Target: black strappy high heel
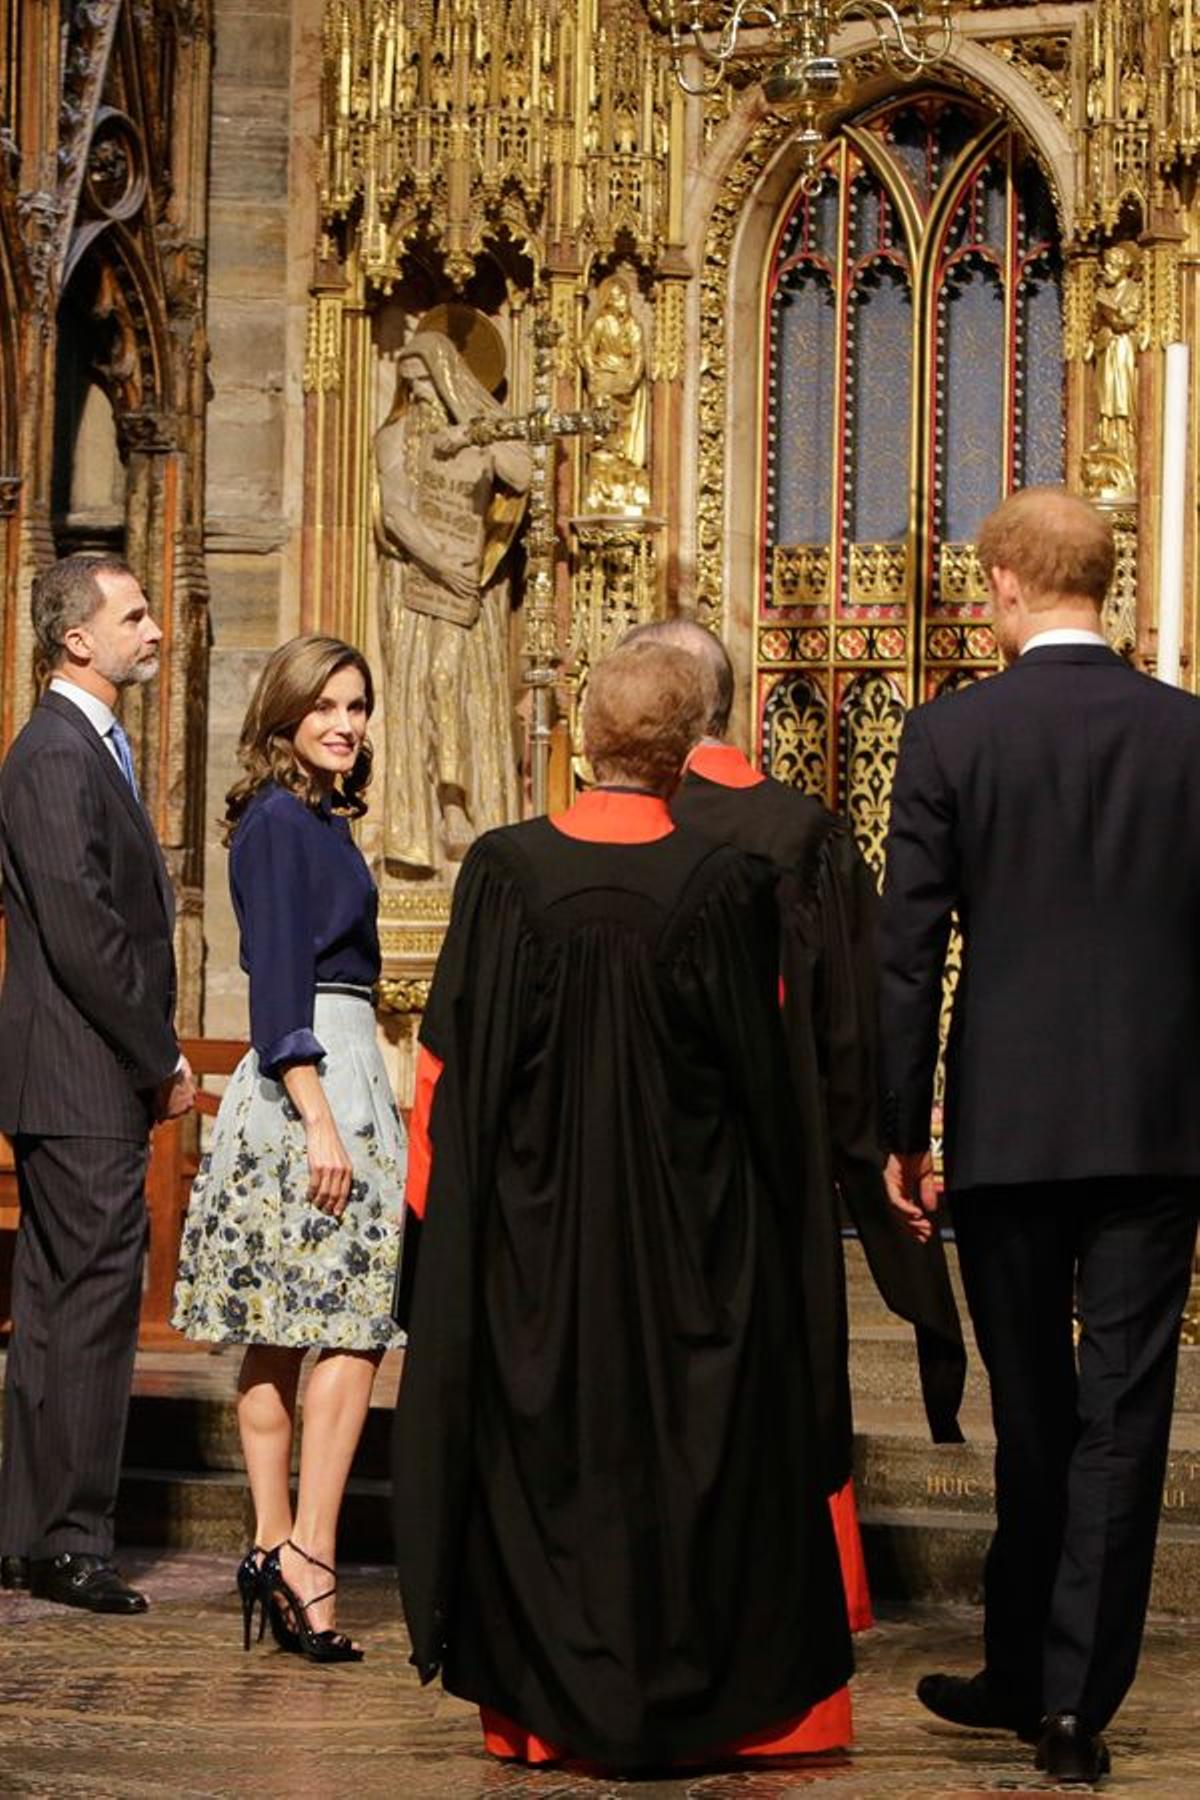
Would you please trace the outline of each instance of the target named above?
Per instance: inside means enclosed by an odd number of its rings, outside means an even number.
[[[300,1650],[300,1636],[286,1620],[282,1606],[274,1604],[264,1578],[266,1562],[275,1553],[253,1543],[235,1572],[242,1607],[244,1651],[249,1651],[255,1604],[260,1607],[260,1615],[257,1641],[261,1643],[268,1619],[276,1642],[281,1650],[294,1653]]]
[[[286,1602],[296,1623],[299,1652],[315,1662],[336,1663],[362,1661],[364,1653],[345,1634],[332,1629],[314,1631],[308,1623],[308,1608],[336,1593],[336,1573],[330,1566],[306,1552],[289,1538],[285,1541],[288,1547],[312,1566],[317,1567],[333,1577],[333,1585],[307,1602],[301,1600],[283,1576],[280,1561],[281,1544],[267,1554],[261,1569],[263,1591],[269,1603],[276,1593]],[[271,1606],[273,1621],[276,1608]]]

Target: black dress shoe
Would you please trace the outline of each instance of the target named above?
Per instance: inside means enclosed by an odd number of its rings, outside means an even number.
[[[1039,1712],[1036,1706],[1023,1704],[995,1686],[984,1670],[969,1678],[940,1673],[926,1675],[917,1683],[916,1694],[921,1703],[936,1716],[952,1723],[977,1729],[1012,1730],[1026,1742],[1037,1742],[1040,1726]]]
[[[1052,1714],[1043,1721],[1035,1756],[1035,1766],[1060,1783],[1095,1784],[1110,1772],[1111,1760],[1104,1738],[1089,1731],[1076,1714]]]
[[[31,1563],[30,1590],[33,1596],[99,1613],[132,1614],[145,1612],[149,1606],[146,1596],[126,1584],[113,1566],[102,1555],[87,1553],[63,1553],[53,1558],[37,1559]]]
[[[0,1558],[0,1589],[9,1590],[27,1589],[29,1585],[29,1562],[26,1557],[18,1555],[6,1555]]]

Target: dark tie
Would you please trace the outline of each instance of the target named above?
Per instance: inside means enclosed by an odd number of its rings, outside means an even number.
[[[111,740],[115,750],[118,764],[135,797],[139,797],[139,793],[129,739],[120,723],[114,720],[107,734]]]

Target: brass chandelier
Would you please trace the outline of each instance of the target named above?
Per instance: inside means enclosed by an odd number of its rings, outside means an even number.
[[[772,0],[649,0],[648,10],[653,24],[668,35],[668,51],[675,78],[683,92],[698,96],[716,91],[743,42],[743,33],[762,33],[770,64],[761,81],[765,98],[772,111],[795,123],[808,186],[817,181],[817,165],[826,140],[823,121],[843,95],[845,84],[844,58],[831,53],[831,42],[841,27],[858,20],[873,26],[878,47],[891,69],[909,79],[944,59],[953,41],[953,0]],[[689,73],[689,52],[700,61],[699,79]]]

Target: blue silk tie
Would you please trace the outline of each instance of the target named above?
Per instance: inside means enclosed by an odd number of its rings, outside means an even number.
[[[140,797],[134,768],[130,742],[120,723],[114,720],[109,729],[108,734],[116,751],[117,762],[135,797]]]

